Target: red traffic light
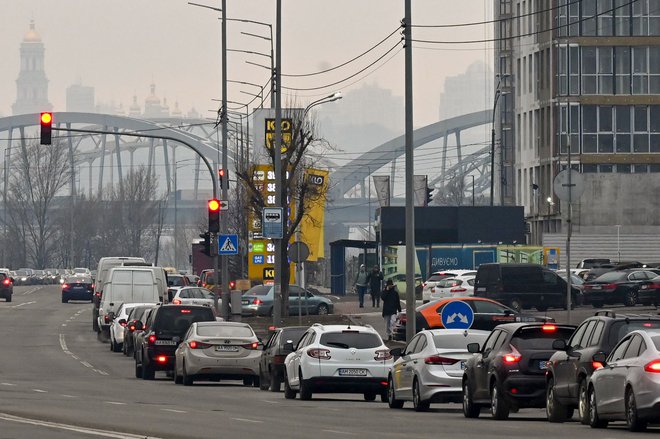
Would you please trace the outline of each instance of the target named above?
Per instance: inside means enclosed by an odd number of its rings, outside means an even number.
[[[219,200],[216,199],[212,199],[208,201],[208,207],[209,211],[214,212],[219,211],[220,209],[220,204]]]
[[[40,119],[42,124],[52,124],[52,113],[48,112],[42,112],[41,115]]]

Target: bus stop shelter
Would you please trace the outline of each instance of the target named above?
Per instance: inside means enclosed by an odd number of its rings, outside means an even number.
[[[331,293],[335,295],[346,295],[346,266],[345,262],[346,254],[346,248],[373,249],[377,249],[378,246],[376,241],[369,241],[342,239],[330,243],[331,263]]]

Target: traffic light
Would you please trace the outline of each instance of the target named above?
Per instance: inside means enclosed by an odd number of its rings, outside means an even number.
[[[211,256],[211,248],[210,235],[209,231],[199,235],[199,237],[203,239],[203,243],[204,247],[202,251],[205,255]]]
[[[42,112],[40,116],[41,135],[41,139],[40,144],[45,145],[52,145],[52,122],[53,118],[51,112]]]
[[[426,197],[425,204],[427,207],[430,203],[432,199],[432,193],[434,192],[435,188],[429,188],[427,185],[426,190]]]
[[[220,204],[219,200],[215,199],[208,200],[208,216],[209,222],[208,231],[211,233],[218,233],[220,230]]]
[[[220,168],[218,171],[219,180],[221,189],[222,188],[227,188],[229,187],[228,182],[229,177],[228,172],[226,169]]]

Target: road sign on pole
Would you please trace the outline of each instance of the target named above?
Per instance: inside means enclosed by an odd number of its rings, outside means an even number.
[[[472,326],[474,319],[474,314],[472,308],[466,303],[462,301],[453,301],[455,302],[450,302],[445,305],[441,313],[442,325],[447,329],[468,329]]]
[[[234,234],[222,235],[218,235],[218,247],[219,245],[218,254],[221,255],[234,255],[238,254],[238,235]]]
[[[283,239],[283,229],[284,221],[283,208],[279,207],[265,207],[263,210],[263,219],[262,221],[263,237],[273,239]]]

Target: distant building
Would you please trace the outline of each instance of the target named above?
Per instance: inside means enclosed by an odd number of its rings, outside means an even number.
[[[145,100],[143,117],[148,119],[153,118],[160,118],[169,117],[169,108],[166,101],[166,99],[163,105],[160,98],[156,96],[155,92],[156,86],[152,83],[150,87],[150,94]]]
[[[444,90],[440,96],[439,120],[444,120],[450,118],[459,116],[470,113],[481,111],[491,106],[493,97],[490,85],[493,73],[489,66],[479,60],[471,64],[468,68],[465,73],[454,76],[446,77],[444,84]]]
[[[31,20],[29,30],[25,35],[20,47],[20,59],[21,59],[19,76],[16,81],[17,89],[17,95],[15,103],[12,106],[12,111],[14,115],[52,111],[53,107],[48,100],[48,80],[45,73],[44,60],[45,49],[40,36],[36,31],[34,21]]]
[[[94,88],[90,86],[84,86],[81,84],[75,84],[68,87],[66,91],[66,112],[85,112],[92,113],[95,109],[95,103]]]

